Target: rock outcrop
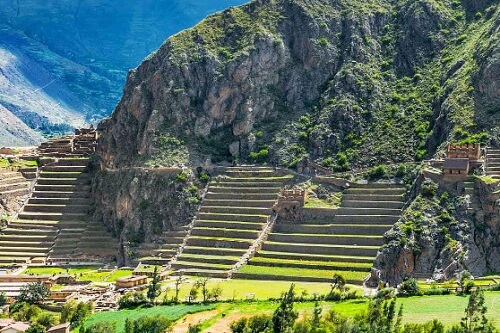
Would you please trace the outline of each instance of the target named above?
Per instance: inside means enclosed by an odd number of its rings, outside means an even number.
[[[490,130],[498,126],[496,89],[499,77],[494,75],[497,65],[498,38],[494,37],[500,19],[498,5],[486,3],[473,18],[462,6],[441,7],[432,1],[406,1],[396,4],[381,0],[370,3],[322,0],[306,1],[270,1],[260,0],[210,16],[198,25],[167,40],[160,49],[129,74],[123,97],[106,126],[101,145],[106,166],[140,165],[156,156],[163,135],[180,140],[188,152],[183,163],[200,164],[210,158],[218,160],[246,159],[292,165],[306,153],[318,161],[342,152],[353,165],[371,165],[385,161],[405,161],[431,154],[445,140],[451,137],[466,138],[483,129]],[[491,122],[484,123],[479,119],[484,112],[474,101],[474,96],[487,103]]]

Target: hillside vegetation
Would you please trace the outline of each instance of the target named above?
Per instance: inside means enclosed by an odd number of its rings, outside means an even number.
[[[500,10],[495,1],[466,1],[452,0],[294,1],[288,0],[266,1],[260,0],[213,15],[192,28],[175,35],[129,75],[122,100],[110,120],[101,124],[105,134],[102,142],[108,165],[152,163],[156,165],[187,163],[198,164],[210,157],[213,161],[244,160],[293,166],[306,155],[328,166],[344,171],[350,166],[373,165],[384,162],[417,161],[433,155],[446,141],[498,143],[500,106],[498,78],[500,73],[499,38]],[[165,156],[165,151],[186,151],[190,152],[174,159]],[[137,158],[130,159],[131,151]]]

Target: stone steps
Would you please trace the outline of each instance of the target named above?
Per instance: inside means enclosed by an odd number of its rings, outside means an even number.
[[[21,220],[31,220],[54,221],[81,221],[87,218],[87,214],[83,213],[61,213],[49,212],[45,213],[37,212],[26,212],[26,211],[19,214],[18,217]]]
[[[290,234],[270,233],[268,237],[268,242],[285,243],[291,243],[314,244],[331,245],[374,246],[381,246],[383,243],[383,236],[351,235],[331,235],[309,234]]]
[[[258,215],[236,214],[213,213],[200,212],[197,217],[202,220],[219,220],[226,221],[247,222],[266,223],[268,216],[264,215]]]
[[[270,200],[252,200],[230,199],[209,199],[205,198],[204,202],[204,206],[219,207],[244,207],[248,208],[250,207],[269,208],[273,207],[273,206],[276,201],[276,195]]]
[[[70,197],[66,198],[41,198],[33,197],[29,200],[30,204],[43,205],[88,205],[92,204],[91,200],[88,198],[77,198],[79,197],[73,198]]]
[[[357,208],[376,208],[395,209],[400,211],[403,208],[404,204],[402,201],[387,201],[355,200],[350,200],[342,199],[342,207]]]
[[[331,255],[315,254],[288,252],[279,252],[263,250],[259,252],[258,256],[262,258],[283,259],[299,261],[302,260],[309,260],[331,262],[341,262],[364,263],[373,263],[375,258],[371,257],[340,255]]]
[[[195,268],[197,269],[184,269],[182,270],[184,275],[189,276],[199,276],[217,278],[223,279],[227,279],[228,277],[228,272],[219,270],[208,269]],[[178,273],[173,273],[174,276],[180,274]]]
[[[374,207],[370,208],[360,208],[346,207],[342,207],[338,209],[338,215],[395,215],[399,216],[401,213],[401,209],[377,208]]]
[[[260,231],[263,227],[263,223],[253,222],[243,222],[231,221],[209,220],[197,220],[196,225],[197,227],[210,228],[232,229],[247,230],[253,230]]]
[[[85,171],[86,170],[86,166],[79,166],[63,165],[65,166],[59,165],[47,165],[43,167],[43,169],[42,173],[73,173],[71,174],[77,173],[81,173]]]
[[[66,198],[89,198],[91,194],[87,191],[80,191],[76,192],[68,190],[64,191],[59,191],[43,189],[43,191],[38,190],[38,192],[35,188],[35,190],[32,194],[32,198],[55,198],[59,199]]]
[[[28,188],[27,186],[25,187],[12,190],[1,191],[0,194],[0,199],[8,199],[10,198],[23,196],[28,194]]]
[[[285,267],[302,268],[324,270],[349,271],[364,271],[369,272],[371,269],[371,267],[367,267],[366,264],[358,263],[358,264],[349,262],[348,267],[345,262],[323,261],[312,261],[290,260],[284,259],[283,262],[277,261],[273,259],[269,259],[269,261],[264,260],[266,259],[259,258],[259,260],[251,260],[248,264],[253,266],[274,267]]]
[[[43,247],[43,246],[38,247],[18,246],[2,246],[1,245],[0,250],[3,255],[7,255],[10,253],[18,253],[22,252],[31,253],[35,253],[34,257],[35,256],[46,256],[47,253],[52,245],[48,246]]]
[[[244,239],[226,239],[218,237],[210,237],[194,236],[190,236],[187,242],[187,246],[205,247],[216,248],[225,248],[244,249],[248,249],[252,243],[252,240]]]
[[[240,239],[256,239],[260,233],[257,231],[242,230],[232,229],[208,228],[200,227],[196,227],[192,229],[191,236],[199,236],[218,237]]]
[[[53,205],[39,204],[31,204],[31,203],[24,206],[24,212],[35,213],[77,213],[86,215],[89,210],[89,205],[59,205],[51,204]]]
[[[399,220],[399,215],[349,215],[351,214],[346,215],[342,215],[338,214],[339,215],[335,215],[334,220],[335,223],[339,223],[346,224],[350,223],[355,224],[359,223],[364,224],[393,224]]]
[[[253,200],[262,201],[270,201],[274,202],[277,197],[277,193],[231,193],[217,193],[213,192],[209,189],[205,196],[205,201],[211,200],[215,200],[219,201],[228,200],[232,201],[237,200],[244,200],[249,201],[247,200],[255,201]]]
[[[89,192],[92,188],[88,185],[41,185],[37,184],[36,186],[35,184],[35,191],[64,192]]]
[[[275,226],[274,231],[278,233],[297,234],[326,234],[339,235],[353,233],[360,235],[382,235],[392,227],[392,224],[382,224],[378,225],[366,224],[327,224],[315,225],[299,224],[295,225],[291,224],[279,224]]]
[[[218,170],[232,170],[224,176],[216,176],[209,185],[208,192],[199,211],[185,248],[172,267],[200,274],[222,270],[227,278],[227,273],[240,259],[258,237],[269,217],[273,213],[272,208],[282,187],[283,182],[290,179],[290,176],[277,175],[274,169],[269,168],[261,169],[244,168],[232,169],[223,168]]]
[[[26,264],[30,262],[31,258],[28,256],[7,256],[2,254],[1,256],[0,254],[0,264]]]
[[[246,249],[234,248],[220,248],[208,247],[189,245],[189,244],[184,248],[183,254],[209,255],[222,256],[241,256],[246,253]]]
[[[28,186],[28,183],[25,181],[19,183],[1,184],[0,185],[0,192],[5,193],[3,192],[8,192],[18,190],[27,190]]]
[[[71,220],[71,221],[47,220],[24,220],[20,219],[13,222],[13,223],[20,226],[27,227],[31,226],[32,228],[49,227],[51,228],[54,227],[61,229],[85,228],[87,225],[87,221],[75,221]]]
[[[254,194],[273,194],[277,195],[280,191],[282,187],[269,187],[271,186],[263,187],[239,187],[231,186],[233,187],[223,186],[225,187],[217,186],[211,186],[209,190],[213,193],[222,193],[226,194],[228,193],[241,195],[239,194],[247,194],[245,195]]]
[[[215,256],[207,255],[203,256],[201,255],[197,255],[183,254],[182,259],[183,262],[202,262],[223,265],[233,265],[241,258],[238,256]]]
[[[402,201],[403,197],[403,195],[401,194],[387,195],[369,194],[351,193],[344,193],[342,197],[342,201],[349,201],[353,200],[358,201],[383,202],[392,201]]]
[[[202,262],[200,261],[196,262],[176,261],[178,262],[173,263],[171,267],[176,270],[187,269],[197,269],[202,268],[212,270],[222,271],[226,272],[230,270],[232,267],[232,265],[223,265],[215,264],[207,262]]]
[[[265,215],[267,216],[272,214],[272,209],[264,207],[248,207],[216,206],[209,206],[204,204],[199,211],[201,213],[225,214],[248,215]]]
[[[77,186],[82,185],[89,185],[90,183],[90,179],[88,178],[39,178],[37,184],[38,185],[44,185],[57,186],[62,185],[66,186],[71,185]]]
[[[285,252],[309,254],[340,255],[354,256],[371,257],[374,259],[380,246],[368,246],[346,245],[334,245],[316,244],[296,243],[292,244],[288,243],[277,243],[268,241],[264,243],[262,248],[264,251],[279,252]]]
[[[19,174],[16,173],[14,176],[1,179],[0,180],[0,187],[7,185],[13,184],[26,183],[26,179]]]
[[[374,187],[376,188],[364,187],[355,187],[357,188],[352,188],[346,189],[344,193],[346,194],[350,194],[361,195],[359,194],[368,195],[403,195],[406,191],[402,188],[396,187],[392,188]]]

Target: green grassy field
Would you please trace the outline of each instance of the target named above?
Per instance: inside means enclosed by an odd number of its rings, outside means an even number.
[[[137,318],[145,314],[152,316],[162,314],[173,320],[177,320],[187,314],[211,310],[201,322],[203,328],[209,331],[218,330],[241,317],[246,317],[258,314],[272,314],[278,305],[278,301],[238,301],[229,303],[219,303],[212,305],[190,305],[162,306],[113,312],[106,312],[95,314],[86,321],[86,325],[102,321],[108,321],[117,322],[118,332],[123,332],[123,324],[126,318]],[[448,326],[459,323],[467,304],[468,296],[447,295],[445,296],[428,296],[405,298],[398,299],[397,306],[403,305],[403,322],[408,323],[423,323],[436,318]],[[222,297],[227,298],[233,290],[243,290],[270,297],[280,289],[280,293],[289,288],[290,282],[278,282],[234,280],[218,282],[225,290]],[[364,298],[342,302],[322,302],[323,314],[332,309],[343,316],[353,316],[368,309],[369,299]],[[500,292],[485,292],[486,304],[488,308],[487,316],[495,326],[500,327]],[[326,292],[330,289],[328,284],[297,283],[295,290],[299,296],[305,289],[310,296],[314,289]],[[300,314],[311,314],[314,307],[314,302],[297,302],[294,307]],[[182,288],[181,296],[189,290],[190,285],[186,283]]]
[[[145,315],[152,317],[161,315],[166,317],[173,321],[177,320],[187,314],[214,309],[215,305],[177,305],[173,306],[160,306],[148,308],[139,308],[137,309],[106,312],[102,312],[92,315],[85,323],[86,327],[95,323],[102,322],[116,323],[116,332],[120,333],[124,332],[125,322],[127,318],[132,319],[136,319]]]
[[[279,298],[283,292],[289,289],[291,282],[285,281],[263,281],[235,279],[227,280],[213,279],[208,281],[208,288],[212,288],[216,286],[220,286],[222,290],[221,300],[245,300],[248,294],[254,294],[255,299],[265,300],[271,298]],[[295,282],[295,290],[299,296],[303,294],[309,296],[313,295],[316,293],[320,295],[330,292],[330,283]],[[189,278],[181,285],[180,292],[180,299],[184,299],[188,294],[196,278]],[[169,288],[170,290],[168,293],[169,297],[173,297],[175,288],[174,284],[174,280],[170,280],[162,284],[162,289]],[[361,287],[355,286],[349,286],[353,289],[361,290]],[[165,293],[158,298],[161,300]]]

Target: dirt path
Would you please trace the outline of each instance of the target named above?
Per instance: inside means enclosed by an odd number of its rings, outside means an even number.
[[[212,310],[210,311],[206,311],[198,313],[190,314],[187,315],[175,322],[172,333],[187,333],[189,325],[193,326],[199,323],[207,320],[211,318],[216,315],[217,315],[218,311],[216,310]]]

